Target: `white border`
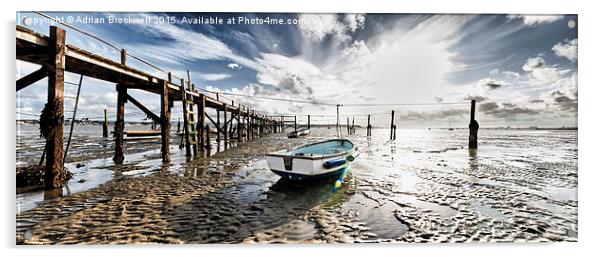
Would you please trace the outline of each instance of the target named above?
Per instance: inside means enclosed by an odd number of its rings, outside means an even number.
[[[4,82],[2,86],[3,106],[2,147],[3,181],[3,198],[1,240],[5,256],[99,256],[142,255],[146,257],[157,256],[199,255],[208,256],[353,256],[357,255],[374,257],[390,255],[409,256],[559,256],[593,255],[597,253],[601,229],[599,218],[601,212],[599,196],[602,170],[597,162],[600,143],[599,101],[601,84],[599,79],[600,39],[601,9],[597,8],[594,0],[589,4],[568,0],[536,1],[514,0],[497,1],[483,0],[461,0],[457,1],[441,0],[401,1],[386,0],[354,1],[339,1],[317,0],[295,1],[243,0],[206,2],[189,0],[150,0],[142,1],[126,0],[82,1],[50,0],[44,1],[22,0],[18,1],[6,1],[2,3],[2,53],[1,69]],[[376,245],[283,245],[261,246],[242,245],[130,246],[25,247],[15,246],[14,231],[14,177],[15,137],[14,112],[15,104],[13,87],[14,73],[14,38],[15,14],[17,10],[64,11],[188,11],[208,12],[213,11],[242,12],[312,12],[409,13],[500,13],[543,14],[578,14],[579,44],[579,229],[578,243],[520,244],[412,244],[394,245],[390,244]]]

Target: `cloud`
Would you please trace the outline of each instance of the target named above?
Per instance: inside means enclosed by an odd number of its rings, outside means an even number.
[[[240,69],[242,68],[239,64],[235,63],[229,63],[227,66],[232,69]]]
[[[538,57],[533,57],[528,59],[526,63],[522,66],[522,69],[529,72],[539,68],[541,68],[545,66],[545,60],[540,56],[536,56]]]
[[[303,14],[299,16],[300,22],[298,25],[299,30],[304,37],[317,42],[321,41],[329,35],[342,42],[350,40],[352,38],[347,33],[352,33],[363,28],[365,21],[365,15],[361,14],[346,14],[342,20],[339,20],[338,14]]]
[[[522,19],[524,25],[530,27],[534,27],[543,24],[551,23],[559,20],[563,18],[563,16],[561,15],[507,15],[507,18],[511,20],[514,19]]]
[[[486,78],[479,80],[477,83],[478,86],[485,88],[488,90],[494,90],[499,88],[503,86],[507,86],[508,84],[507,82],[490,78]]]
[[[232,77],[232,75],[230,74],[221,73],[217,73],[215,74],[202,74],[200,75],[201,79],[208,81],[214,81],[223,80]]]
[[[524,114],[535,114],[539,113],[539,110],[534,109],[526,107],[521,107],[514,103],[506,103],[506,102],[499,104],[495,102],[488,102],[479,105],[479,110],[487,115],[491,115],[498,118],[512,118],[517,115]]]
[[[577,59],[577,41],[576,37],[575,39],[568,41],[570,40],[565,40],[564,42],[560,42],[553,46],[551,50],[556,54],[556,56],[568,58],[571,62],[575,62]]]
[[[467,96],[463,98],[463,100],[470,101],[470,100],[474,100],[478,103],[482,102],[486,100],[488,100],[488,98],[484,96],[476,95],[467,95]]]

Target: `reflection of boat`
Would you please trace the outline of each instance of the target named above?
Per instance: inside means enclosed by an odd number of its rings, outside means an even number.
[[[300,136],[304,136],[310,134],[310,129],[308,128],[304,129],[302,129],[290,132],[287,135],[288,138],[295,138]]]
[[[340,175],[359,154],[351,141],[343,139],[334,139],[306,145],[291,151],[283,151],[265,155],[269,168],[275,173],[287,179],[295,180],[324,177]]]

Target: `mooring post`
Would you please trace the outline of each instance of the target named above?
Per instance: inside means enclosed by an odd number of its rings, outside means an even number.
[[[471,120],[469,126],[469,149],[477,149],[478,147],[477,133],[479,128],[479,125],[475,118],[475,112],[476,100],[471,100],[471,111],[470,118]]]
[[[200,151],[204,151],[205,143],[204,133],[205,121],[205,95],[202,94],[199,96],[200,100],[199,104],[197,106],[197,122],[198,122],[197,126],[198,130],[197,134],[197,142],[199,142],[198,147]]]
[[[104,109],[104,114],[103,131],[103,137],[106,138],[108,137],[108,120],[107,109]]]
[[[370,123],[371,119],[371,115],[368,115],[367,130],[367,137],[371,136],[371,125]]]
[[[390,140],[393,140],[395,135],[394,136],[395,131],[394,118],[394,110],[392,110],[391,117],[390,134]]]
[[[227,149],[228,147],[228,133],[228,126],[227,121],[228,123],[227,115],[228,111],[227,110],[227,106],[229,106],[225,103],[223,104],[224,120],[224,126],[223,130],[224,134],[224,149]]]
[[[355,134],[354,117],[352,117],[352,121],[351,130],[352,134]]]
[[[285,131],[284,122],[284,118],[281,114],[280,119],[280,130],[281,128],[280,132],[284,132]]]
[[[296,132],[298,128],[297,125],[297,117],[295,114],[294,119],[294,129]]]
[[[346,120],[347,124],[346,122],[346,127],[347,129],[348,135],[351,134],[350,130],[349,117],[347,117]]]
[[[50,30],[50,36],[48,41],[49,55],[49,61],[47,103],[50,111],[49,115],[52,123],[57,124],[49,132],[46,141],[46,149],[45,184],[46,188],[59,188],[63,183],[63,179],[65,173],[63,163],[63,141],[64,119],[64,80],[65,58],[65,43],[66,35],[65,30],[51,25]]]
[[[169,98],[169,93],[168,82],[163,80],[161,90],[161,99],[160,104],[161,112],[160,117],[161,125],[160,123],[161,129],[161,147],[162,161],[165,163],[170,162],[170,126],[171,128],[170,120],[171,116]]]

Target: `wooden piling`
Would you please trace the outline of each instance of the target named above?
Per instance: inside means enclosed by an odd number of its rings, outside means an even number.
[[[390,140],[394,140],[395,138],[395,133],[394,116],[394,110],[392,110],[391,117],[390,134]]]
[[[348,135],[352,134],[351,133],[349,121],[349,117],[347,117],[346,120],[347,121],[346,126]]]
[[[124,117],[125,113],[125,104],[127,100],[127,88],[123,85],[119,85],[115,86],[118,93],[117,100],[117,107],[115,127],[114,129],[115,133],[115,154],[113,159],[116,164],[122,164],[124,159],[124,137],[125,121]]]
[[[227,112],[228,114],[227,108],[227,104],[225,103],[223,104],[224,120],[224,126],[223,130],[224,134],[224,149],[228,149],[228,145],[229,141],[228,136],[228,126],[227,121],[228,123],[227,116]]]
[[[308,119],[307,124],[307,128],[310,129],[311,127],[311,115],[308,115],[307,117]]]
[[[160,104],[161,102],[160,108],[161,108],[160,112],[161,140],[161,147],[162,161],[165,163],[170,162],[170,130],[171,124],[170,122],[171,116],[169,98],[169,90],[167,81],[162,81],[161,95]]]
[[[249,108],[246,108],[246,137],[247,141],[250,141],[251,138],[250,133],[251,129],[250,118],[250,112]]]
[[[469,128],[469,149],[477,149],[478,147],[478,139],[477,134],[479,127],[479,125],[475,118],[475,114],[476,100],[471,100],[471,110]]]
[[[56,124],[50,131],[46,140],[46,148],[45,183],[46,189],[57,188],[62,186],[65,174],[63,163],[63,141],[64,119],[64,84],[66,36],[65,30],[51,25],[50,30],[50,36],[48,42],[50,67],[48,73],[48,83],[47,102],[49,106],[51,122]]]
[[[206,125],[205,128],[205,137],[206,137],[205,141],[206,145],[205,147],[208,152],[207,154],[210,155],[211,147],[210,136],[210,132],[209,125]]]
[[[204,151],[205,147],[205,137],[204,133],[205,123],[205,114],[206,110],[205,95],[200,95],[200,102],[198,105],[197,114],[198,130],[198,134],[199,150]]]
[[[297,125],[297,117],[295,114],[294,119],[294,129],[296,132],[298,128]]]
[[[103,128],[103,138],[107,138],[108,136],[108,118],[107,111],[108,110],[104,109],[104,120],[102,128]]]
[[[239,104],[237,112],[237,130],[238,142],[242,142],[243,140],[242,136],[242,132],[243,124],[241,123],[242,121],[242,114],[241,105]]]

